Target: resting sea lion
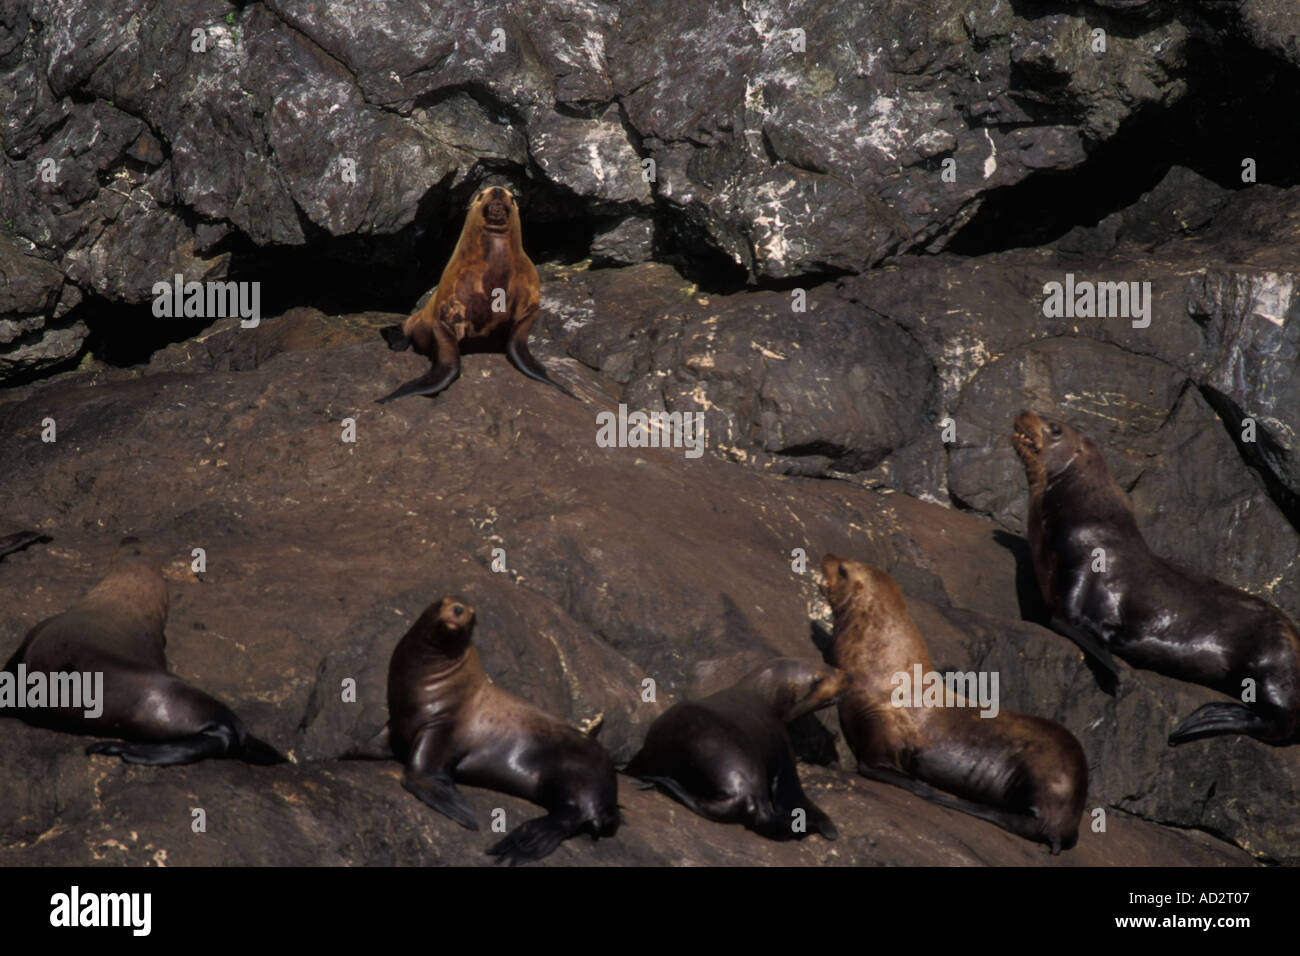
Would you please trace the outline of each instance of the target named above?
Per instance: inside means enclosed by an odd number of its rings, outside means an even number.
[[[771,839],[801,838],[812,828],[831,841],[838,835],[830,819],[805,795],[799,779],[786,723],[834,703],[848,682],[841,670],[783,657],[755,671],[734,686],[698,701],[676,703],[653,722],[639,752],[624,771],[658,786],[699,815],[723,824],[737,822]],[[801,809],[806,827],[794,829],[795,813]]]
[[[79,697],[91,691],[86,685],[102,673],[102,713],[88,717],[85,704],[54,706],[51,700],[41,706],[5,707],[0,713],[18,717],[29,724],[68,732],[119,738],[123,741],[102,741],[89,745],[86,752],[118,755],[128,762],[155,765],[185,764],[212,757],[237,758],[252,764],[282,763],[286,759],[266,743],[246,733],[237,716],[223,704],[167,670],[164,629],[168,607],[167,586],[156,562],[147,557],[136,538],[124,540],[106,577],[69,609],[34,626],[4,668],[1,681],[17,688],[19,675],[26,675],[28,688],[37,678],[52,691],[57,682],[71,687],[71,675],[78,675]]]

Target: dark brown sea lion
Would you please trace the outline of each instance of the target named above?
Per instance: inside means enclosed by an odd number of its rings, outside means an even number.
[[[1111,652],[1136,667],[1213,688],[1240,700],[1245,680],[1254,681],[1255,699],[1250,704],[1221,702],[1202,705],[1178,725],[1168,738],[1171,745],[1220,734],[1245,734],[1276,745],[1294,741],[1300,726],[1300,633],[1283,612],[1259,598],[1198,573],[1178,568],[1151,552],[1139,530],[1128,496],[1113,478],[1096,444],[1071,426],[1023,410],[1015,421],[1013,444],[1024,465],[1030,493],[1027,530],[1040,592],[1064,632],[1089,651]]]
[[[753,672],[736,685],[701,700],[676,703],[653,722],[641,749],[624,771],[656,785],[701,816],[722,823],[737,823],[772,839],[801,838],[813,829],[832,841],[838,834],[830,819],[806,796],[800,783],[786,723],[836,702],[848,682],[841,670],[783,657]],[[795,813],[801,809],[806,827],[794,829]]]
[[[508,189],[493,185],[480,190],[472,200],[458,243],[429,302],[401,325],[380,330],[391,349],[401,351],[413,345],[416,352],[429,358],[433,366],[426,374],[399,387],[378,402],[385,402],[410,395],[436,395],[451,385],[459,375],[462,343],[473,344],[478,351],[502,351],[524,375],[551,385],[573,398],[573,392],[551,379],[542,365],[531,355],[526,342],[537,316],[540,302],[538,272],[522,248],[520,218],[515,199]]]
[[[3,669],[8,687],[28,686],[34,675],[52,687],[57,675],[102,675],[102,711],[96,716],[87,716],[86,706],[11,706],[0,711],[38,727],[122,739],[91,744],[86,752],[118,755],[128,762],[155,765],[185,764],[207,758],[228,757],[255,764],[282,763],[286,759],[267,744],[246,733],[237,716],[222,703],[167,671],[164,629],[168,607],[167,586],[156,562],[146,555],[136,538],[124,539],[107,576],[67,610],[34,626]]]
[[[601,745],[566,724],[493,685],[481,667],[478,652],[470,643],[475,619],[474,608],[458,597],[448,595],[429,606],[397,645],[390,662],[388,685],[389,737],[395,755],[406,764],[403,786],[425,803],[469,829],[479,829],[473,810],[454,784],[463,783],[508,793],[537,803],[548,811],[546,816],[522,823],[487,851],[512,864],[543,858],[569,837],[585,831],[595,838],[614,835],[619,824],[616,769]]]
[[[1053,854],[1074,846],[1087,792],[1087,763],[1080,744],[1067,729],[1049,720],[1004,709],[988,718],[956,696],[955,706],[895,706],[896,674],[932,673],[930,656],[896,583],[886,573],[861,562],[828,555],[822,561],[823,589],[835,615],[831,662],[849,674],[852,684],[839,700],[839,722],[862,775],[894,784],[936,803],[988,820],[1024,838],[1048,844]]]

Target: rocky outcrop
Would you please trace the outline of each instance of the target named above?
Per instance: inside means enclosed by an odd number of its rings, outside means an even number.
[[[152,285],[175,275],[273,282],[267,252],[300,249],[336,262],[399,310],[416,286],[396,279],[445,255],[467,196],[488,174],[507,178],[526,199],[528,224],[598,259],[623,264],[674,255],[705,275],[780,281],[864,271],[894,253],[945,248],[988,200],[1043,174],[1077,170],[1133,126],[1221,85],[1222,75],[1283,69],[1294,60],[1293,14],[1281,3],[1191,5],[1158,15],[1094,5],[1040,10],[1000,2],[866,5],[838,1],[611,4],[602,0],[444,6],[427,2],[354,11],[341,4],[134,0],[107,8],[77,0],[10,0],[0,16],[0,243],[17,242],[63,276],[40,283],[58,297],[7,294],[0,321],[21,326],[22,338],[0,339],[0,381],[19,379],[77,355],[87,335],[76,321],[150,302]]]
[[[479,650],[496,682],[574,723],[601,717],[600,741],[622,762],[668,703],[721,688],[766,656],[815,656],[825,612],[808,570],[825,551],[871,560],[898,578],[941,667],[998,670],[1004,705],[1061,720],[1084,744],[1092,777],[1081,845],[1058,858],[986,824],[857,777],[831,712],[797,728],[809,793],[836,821],[842,840],[779,844],[705,821],[623,780],[624,828],[614,841],[566,843],[550,863],[1201,864],[1300,862],[1300,750],[1223,737],[1169,749],[1167,731],[1214,693],[1127,668],[1107,694],[1073,645],[1045,628],[1023,539],[1025,484],[1006,437],[1020,407],[1064,417],[1099,441],[1158,553],[1264,596],[1300,619],[1300,343],[1294,141],[1257,94],[1298,90],[1297,16],[1285,0],[1192,4],[845,3],[838,0],[371,5],[128,0],[108,8],[73,0],[0,0],[0,385],[5,525],[51,536],[0,563],[0,654],[94,583],[119,537],[135,532],[170,553],[169,657],[177,672],[225,699],[295,764],[268,769],[225,763],[151,771],[81,754],[84,741],[8,723],[0,751],[0,863],[395,863],[480,861],[485,844],[401,791],[396,764],[345,760],[384,724],[387,657],[415,615],[442,592],[460,591],[479,608]],[[471,192],[489,179],[509,183],[522,203],[526,247],[542,267],[542,308],[532,348],[579,402],[522,377],[498,355],[468,355],[463,378],[439,399],[372,404],[426,361],[385,350],[376,330],[407,315],[446,263]],[[155,285],[175,278],[259,283],[262,321],[154,315]],[[598,413],[702,415],[708,449],[605,446]],[[1054,308],[1050,288],[1104,281],[1107,314]],[[512,824],[535,812],[522,802],[470,789],[478,813],[503,806]],[[209,834],[190,830],[193,807],[209,811]]]
[[[1084,743],[1093,777],[1088,807],[1105,810],[1105,832],[1086,831],[1079,848],[1056,859],[992,826],[855,777],[840,743],[838,767],[804,767],[811,795],[836,818],[843,840],[782,845],[694,818],[668,799],[622,782],[626,826],[614,841],[569,843],[554,862],[1223,863],[1259,859],[1294,860],[1300,841],[1290,814],[1300,758],[1293,750],[1222,737],[1170,751],[1162,742],[1170,727],[1213,692],[1126,670],[1116,698],[1099,691],[1079,652],[1063,639],[1021,619],[1022,553],[991,521],[900,494],[741,467],[714,454],[688,459],[681,448],[599,448],[595,413],[614,408],[616,387],[542,340],[535,350],[583,399],[575,402],[522,377],[498,355],[468,355],[464,377],[441,398],[374,406],[370,399],[424,360],[387,351],[375,332],[385,316],[337,318],[303,311],[246,331],[233,322],[194,346],[175,346],[141,371],[85,371],[15,391],[0,408],[13,480],[8,517],[51,534],[54,541],[7,557],[0,568],[6,648],[93,583],[120,533],[143,534],[170,552],[169,657],[176,671],[229,701],[256,732],[295,757],[294,767],[259,769],[225,763],[149,772],[81,754],[83,740],[11,725],[0,753],[10,794],[0,836],[8,862],[67,860],[130,862],[464,862],[480,859],[482,841],[422,807],[398,786],[396,764],[340,760],[383,725],[387,655],[423,605],[444,592],[461,592],[479,608],[478,646],[495,681],[573,722],[604,715],[599,740],[621,761],[635,751],[648,724],[672,700],[710,691],[768,655],[817,655],[808,618],[825,612],[799,554],[852,553],[883,565],[902,582],[941,666],[998,668],[1006,705],[1061,719]],[[533,812],[522,802],[471,789],[479,813],[504,805],[512,822]],[[188,829],[192,804],[221,820],[223,840],[205,840]],[[552,278],[550,295],[583,289],[580,278]],[[357,680],[357,702],[342,701],[342,677]],[[57,422],[57,442],[39,440],[44,417]],[[641,700],[645,679],[655,680],[656,701]],[[205,570],[193,571],[193,548],[204,548]],[[356,442],[343,441],[347,418],[356,421]],[[835,716],[823,714],[823,733],[835,733]]]

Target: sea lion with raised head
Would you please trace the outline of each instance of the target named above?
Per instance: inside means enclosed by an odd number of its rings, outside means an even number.
[[[822,561],[823,591],[832,607],[834,623],[831,663],[847,672],[852,682],[840,699],[838,712],[842,731],[863,776],[894,784],[933,802],[990,821],[1022,837],[1047,844],[1054,855],[1075,845],[1087,790],[1087,763],[1080,744],[1068,730],[1053,721],[1004,709],[987,718],[958,696],[947,706],[895,705],[898,675],[928,674],[933,671],[927,647],[908,611],[900,588],[888,574],[862,562],[826,555]]]
[[[1261,599],[1202,574],[1174,566],[1152,552],[1142,536],[1126,493],[1114,480],[1096,443],[1069,425],[1022,410],[1014,424],[1013,445],[1023,463],[1029,483],[1028,536],[1040,592],[1063,632],[1089,651],[1098,646],[1137,667],[1213,688],[1240,700],[1245,686],[1254,688],[1254,702],[1216,702],[1203,705],[1181,722],[1168,737],[1170,745],[1221,734],[1245,734],[1276,745],[1295,741],[1300,725],[1300,633],[1283,612]]]
[[[475,609],[459,597],[447,596],[430,604],[397,645],[390,662],[388,682],[389,738],[394,754],[406,764],[402,786],[424,802],[468,829],[478,830],[475,814],[455,783],[487,788],[525,798],[547,809],[548,815],[522,823],[487,851],[512,865],[548,856],[564,839],[586,831],[594,839],[615,834],[619,823],[616,770],[607,753],[595,740],[491,683],[471,642]]]
[[[847,684],[846,675],[838,669],[784,657],[759,668],[733,686],[698,701],[678,702],[654,721],[639,752],[624,771],[657,786],[699,815],[719,823],[739,823],[771,839],[802,838],[812,829],[831,841],[838,835],[830,819],[806,796],[801,785],[786,724],[835,702]]]
[[[401,351],[413,346],[416,352],[431,359],[431,370],[378,400],[384,402],[411,395],[436,395],[451,385],[459,375],[462,343],[471,344],[479,351],[504,351],[511,363],[528,377],[553,386],[573,398],[573,392],[553,380],[527,347],[528,336],[538,314],[540,300],[538,272],[522,248],[520,218],[515,197],[503,186],[491,186],[481,189],[472,200],[458,243],[431,299],[401,325],[380,330],[391,349]]]
[[[38,681],[49,689],[77,675],[88,680],[102,673],[102,698],[97,715],[87,717],[87,707],[51,700],[40,706],[5,706],[0,712],[36,726],[74,733],[119,738],[90,744],[86,752],[121,756],[126,762],[153,765],[185,764],[208,758],[234,758],[255,764],[282,763],[286,759],[269,745],[247,733],[236,715],[226,706],[167,670],[164,630],[168,607],[167,587],[156,561],[147,555],[136,538],[126,538],[122,542],[106,577],[67,610],[34,626],[2,670],[13,679],[12,686]]]

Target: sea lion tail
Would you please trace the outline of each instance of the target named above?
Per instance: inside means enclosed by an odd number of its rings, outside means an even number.
[[[548,814],[547,816],[527,821],[516,828],[485,852],[497,857],[497,862],[506,862],[511,866],[544,858],[555,850],[559,844],[582,829],[583,821],[577,817]]]
[[[243,739],[237,753],[230,754],[251,765],[266,766],[289,763],[289,759],[269,744],[248,733]]]

